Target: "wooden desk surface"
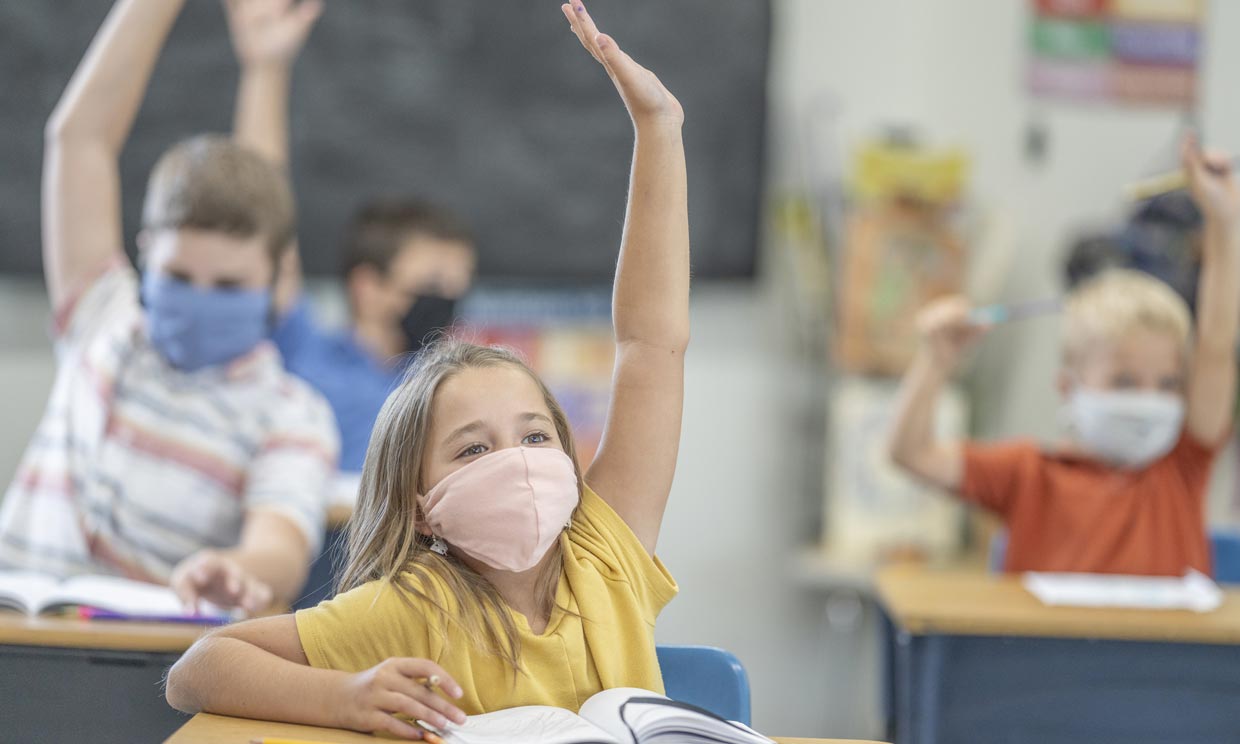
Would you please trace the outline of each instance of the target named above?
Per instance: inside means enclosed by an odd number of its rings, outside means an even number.
[[[64,618],[47,617],[31,618],[23,614],[0,611],[0,645],[16,645],[48,647],[119,650],[124,651],[182,653],[210,628],[206,626],[184,623],[143,623],[98,620],[92,621]]]
[[[347,731],[299,725],[267,722],[200,713],[168,739],[164,744],[248,744],[252,740],[265,737],[297,739],[334,744],[372,744],[380,739],[374,736]],[[877,744],[856,741],[784,738],[775,740],[781,744]]]
[[[973,571],[934,571],[912,566],[893,566],[880,571],[877,582],[879,597],[897,626],[913,634],[992,635],[1081,638],[1220,644],[1240,644],[1240,591],[1226,588],[1223,605],[1214,612],[1171,611],[1057,607],[1046,607],[1022,586],[1020,577]]]

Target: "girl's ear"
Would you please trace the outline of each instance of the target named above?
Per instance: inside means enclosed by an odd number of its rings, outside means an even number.
[[[420,534],[429,537],[434,535],[432,531],[425,519],[421,504],[424,498],[420,493],[416,497],[415,530]]]

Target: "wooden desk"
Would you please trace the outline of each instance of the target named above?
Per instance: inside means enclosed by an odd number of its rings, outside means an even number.
[[[1026,636],[1220,644],[1240,644],[1240,590],[1226,590],[1223,606],[1213,612],[1123,610],[1106,608],[1047,607],[1022,587],[1019,576],[958,571],[929,572],[912,567],[896,567],[880,572],[877,587],[883,603],[893,620],[902,628],[913,634],[929,634]]]
[[[972,572],[932,572],[910,567],[893,567],[879,573],[878,591],[890,628],[889,696],[894,715],[894,738],[902,744],[923,744],[975,740],[979,731],[1002,733],[1004,741],[1044,741],[1130,744],[1135,741],[1233,741],[1240,725],[1240,592],[1227,589],[1223,606],[1213,613],[1045,607],[1021,586],[1019,577]]]
[[[167,669],[207,628],[179,623],[160,624],[29,617],[4,611],[0,616],[0,732],[2,741],[76,741],[129,743],[161,740],[188,720],[168,706],[163,697],[162,679]]]
[[[253,739],[264,737],[277,737],[308,740],[333,744],[373,744],[377,741],[392,741],[354,732],[289,724],[266,722],[206,714],[199,714],[167,740],[165,744],[248,744]],[[868,744],[864,742],[845,742],[841,740],[809,739],[775,739],[782,744]]]
[[[46,618],[31,618],[18,613],[0,612],[0,646],[19,646],[163,653],[181,654],[210,628],[206,626],[184,623],[140,623],[109,621],[91,621],[50,617]]]

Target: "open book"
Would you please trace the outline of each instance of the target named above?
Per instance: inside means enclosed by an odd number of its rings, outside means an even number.
[[[450,725],[441,731],[423,722],[419,724],[440,734],[448,744],[696,744],[772,744],[770,740],[742,724],[725,720],[705,710],[644,690],[632,688],[616,688],[598,693],[587,700],[577,715],[560,708],[544,706],[525,706],[469,717],[464,725]]]
[[[32,572],[0,571],[0,610],[15,610],[32,615],[52,613],[75,607],[88,607],[134,619],[177,620],[195,619],[204,622],[217,622],[225,618],[217,613],[201,616],[185,615],[181,602],[169,588],[118,577],[88,575],[73,577],[62,581],[52,576]]]

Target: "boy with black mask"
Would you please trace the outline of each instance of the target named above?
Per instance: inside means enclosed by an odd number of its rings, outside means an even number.
[[[377,413],[403,373],[408,360],[432,335],[452,325],[456,301],[467,292],[473,278],[475,259],[472,235],[458,219],[438,207],[409,198],[374,201],[357,212],[347,241],[343,275],[351,317],[348,329],[328,333],[316,326],[301,293],[301,273],[296,251],[290,251],[282,266],[274,300],[280,320],[272,336],[283,356],[286,368],[322,392],[336,415],[341,439],[340,476],[334,489],[337,500],[351,500]],[[288,166],[288,106],[292,65],[324,7],[319,0],[230,0],[226,5],[234,48],[242,70],[235,122],[235,138],[282,168]]]

